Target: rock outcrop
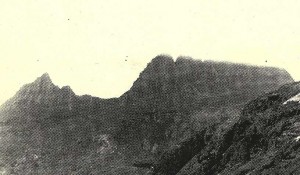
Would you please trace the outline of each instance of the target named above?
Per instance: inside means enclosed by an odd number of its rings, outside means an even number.
[[[230,174],[236,175],[245,174],[253,175],[258,174],[300,174],[299,166],[300,160],[298,155],[300,150],[299,133],[299,122],[300,106],[298,101],[291,101],[283,103],[300,93],[300,82],[285,85],[275,91],[263,95],[248,103],[242,111],[241,116],[237,121],[232,124],[219,125],[218,128],[211,137],[209,142],[205,144],[200,140],[196,143],[204,147],[191,157],[192,157],[184,166],[181,170],[174,173],[166,171],[168,166],[167,164],[160,164],[156,165],[155,174],[167,174],[188,175],[201,174],[205,175]],[[171,151],[166,152],[171,154]]]

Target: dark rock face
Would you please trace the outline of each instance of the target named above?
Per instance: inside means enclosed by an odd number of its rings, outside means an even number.
[[[154,172],[165,174],[176,174],[189,160],[193,160],[193,167],[200,166],[196,154],[207,149],[211,142],[215,140],[214,132],[219,132],[218,139],[221,139],[220,143],[225,142],[221,149],[226,149],[233,139],[226,131],[234,133],[236,125],[229,127],[235,122],[238,115],[240,106],[260,94],[271,91],[286,83],[294,81],[286,71],[275,68],[267,68],[235,64],[197,61],[187,58],[179,58],[175,61],[169,56],[160,55],[153,59],[128,91],[119,98],[109,99],[102,99],[88,95],[78,96],[68,87],[59,88],[53,84],[48,74],[45,74],[32,83],[22,87],[15,96],[2,105],[0,112],[1,119],[0,146],[0,168],[4,167],[7,172],[18,174],[68,174],[72,173],[83,174],[141,174],[145,171],[127,165],[134,160],[147,159],[147,163],[139,163],[148,167],[155,166]],[[255,103],[250,103],[248,108],[243,111],[254,111],[251,106],[257,110],[266,110],[264,104],[278,101],[282,97],[274,95],[259,102],[260,106]],[[245,149],[247,153],[235,157],[249,158],[249,154],[243,143],[239,143],[241,150]],[[258,129],[254,129],[253,133],[257,134],[256,139],[260,140],[261,136]],[[244,127],[251,125],[246,122]],[[218,172],[213,169],[208,172]],[[259,148],[259,143],[254,144]],[[218,144],[210,144],[214,147]]]
[[[274,90],[281,85],[293,81],[289,74],[283,70],[275,68],[267,68],[234,64],[226,63],[208,62],[197,61],[180,57],[174,62],[172,58],[168,56],[161,55],[153,59],[153,60],[140,75],[138,79],[134,83],[131,89],[121,97],[125,106],[135,111],[150,112],[156,111],[185,110],[197,109],[206,105],[223,106],[227,103],[238,103],[252,99],[256,95]]]
[[[180,171],[172,174],[185,175],[201,174],[205,175],[224,174],[247,174],[251,175],[258,174],[300,174],[299,166],[300,160],[298,156],[300,149],[299,134],[299,122],[300,106],[298,101],[292,101],[285,103],[287,100],[300,93],[300,83],[296,83],[288,84],[283,86],[278,90],[265,94],[250,102],[243,109],[240,119],[230,125],[219,125],[208,143],[197,153],[190,160]],[[170,174],[158,168],[167,166],[159,163],[156,169],[156,174]],[[204,145],[199,140],[198,145]]]

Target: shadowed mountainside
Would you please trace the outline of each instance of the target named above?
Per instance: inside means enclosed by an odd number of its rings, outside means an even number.
[[[245,174],[249,175],[264,174],[300,174],[299,166],[300,160],[298,155],[300,150],[299,133],[299,119],[300,109],[299,100],[287,100],[292,98],[300,93],[300,82],[285,85],[275,91],[263,95],[248,103],[243,110],[240,119],[229,125],[220,125],[218,129],[212,135],[209,142],[203,143],[199,138],[196,145],[202,145],[202,149],[197,149],[198,153],[194,154],[181,170],[174,173],[169,169],[166,159],[171,160],[167,156],[162,157],[155,167],[154,174],[201,175],[231,174],[236,175]],[[169,150],[164,154],[172,156],[174,151]],[[175,162],[173,159],[173,165],[176,165]]]
[[[196,143],[199,139],[206,143],[220,124],[228,122],[234,116],[238,117],[241,106],[258,95],[271,91],[286,83],[294,81],[286,71],[275,68],[250,66],[230,63],[196,61],[189,58],[178,58],[175,62],[170,56],[160,55],[152,60],[134,83],[130,90],[118,98],[110,99],[102,99],[88,95],[78,96],[68,87],[59,88],[53,84],[48,74],[43,75],[33,82],[22,87],[14,96],[1,106],[0,112],[1,120],[0,140],[1,144],[0,152],[1,156],[0,165],[6,172],[18,174],[68,174],[72,173],[83,174],[141,174],[147,171],[130,166],[132,161],[137,162],[146,159],[145,165],[149,166],[167,150],[179,147],[196,148],[178,163],[178,170],[203,147]],[[202,135],[207,135],[204,139]]]

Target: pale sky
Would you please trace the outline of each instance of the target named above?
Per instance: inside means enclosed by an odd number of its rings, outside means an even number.
[[[30,83],[45,72],[49,73],[54,83],[60,86],[70,85],[76,94],[89,94],[103,98],[118,97],[130,88],[134,81],[152,58],[159,54],[169,54],[175,58],[180,55],[190,56],[196,59],[202,59],[221,60],[259,65],[276,66],[284,68],[292,75],[295,80],[300,80],[300,72],[298,66],[300,62],[300,0],[250,0],[246,1],[236,0],[206,0],[66,0],[0,0],[0,95],[0,104],[14,95],[17,90],[25,83]]]

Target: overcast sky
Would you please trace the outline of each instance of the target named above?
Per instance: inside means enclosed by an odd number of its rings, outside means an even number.
[[[94,0],[2,0],[0,8],[0,104],[12,96],[22,85],[33,81],[45,72],[49,73],[54,83],[60,86],[70,85],[76,94],[89,94],[100,97],[106,98],[119,96],[129,89],[134,81],[152,58],[161,53],[169,54],[175,58],[180,55],[190,56],[196,59],[224,60],[234,62],[283,67],[297,80],[300,80],[300,1],[296,0],[285,1],[281,0],[250,0],[246,1],[236,0],[217,1],[211,0]]]

